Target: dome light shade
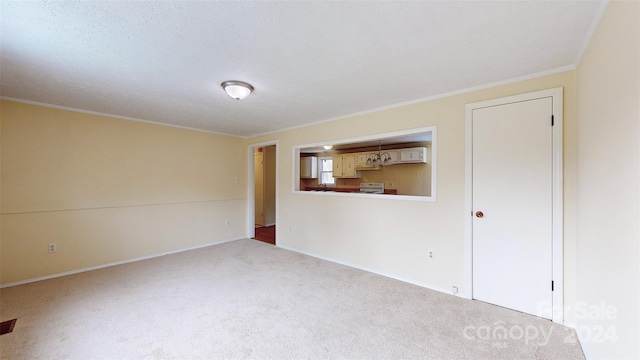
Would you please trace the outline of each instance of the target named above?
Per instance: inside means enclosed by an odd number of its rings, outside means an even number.
[[[223,89],[227,92],[228,95],[237,100],[243,99],[250,95],[253,90],[254,90],[253,86],[245,82],[239,81],[224,81],[221,85]]]
[[[333,146],[331,145],[325,145],[324,148],[325,150],[329,150],[333,148]]]

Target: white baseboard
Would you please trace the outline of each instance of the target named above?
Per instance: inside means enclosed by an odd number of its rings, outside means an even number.
[[[577,325],[575,323],[571,322],[565,320],[563,324],[561,324],[570,328],[575,329],[577,328]]]
[[[335,259],[326,257],[292,248],[286,246],[280,245],[276,242],[275,246],[280,248],[298,253],[331,262],[365,271],[411,284],[415,285],[432,290],[451,295],[459,297],[461,296],[453,294],[452,291],[442,288],[423,283],[408,279],[400,277],[373,269],[345,262]]]
[[[566,326],[573,329],[576,333],[576,339],[577,339],[580,346],[585,357],[585,359],[589,359],[591,358],[588,353],[588,349],[585,344],[586,344],[585,339],[581,338],[581,333],[585,334],[583,333],[585,332],[578,331],[578,325],[573,322],[569,321],[565,321],[562,325]]]
[[[247,237],[239,237],[205,244],[187,248],[141,257],[115,262],[89,267],[69,271],[40,277],[33,278],[16,282],[4,284],[0,285],[0,289],[34,282],[56,278],[60,277],[109,267],[119,265],[155,258],[159,257],[183,252],[221,244],[238,240],[245,239]]]

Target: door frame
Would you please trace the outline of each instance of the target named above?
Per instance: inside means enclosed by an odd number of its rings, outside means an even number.
[[[254,182],[254,227],[256,225],[266,226],[265,215],[265,182],[266,184],[265,175],[265,151],[255,153],[255,147],[254,149],[254,172],[253,176]],[[262,208],[262,224],[257,224],[257,219],[261,217],[256,214],[258,200],[257,202],[258,188],[256,182],[257,175],[260,175],[256,168],[258,166],[262,171]],[[260,166],[257,163],[256,158],[259,158],[262,163]],[[266,147],[261,147],[264,149]]]
[[[247,157],[248,161],[247,176],[247,191],[246,236],[250,239],[255,237],[255,183],[254,162],[255,158],[254,154],[255,148],[276,145],[276,188],[275,211],[276,235],[276,243],[278,238],[278,230],[279,198],[277,189],[279,172],[279,151],[278,140],[271,140],[273,141],[262,142],[248,145]]]
[[[564,313],[563,240],[563,87],[551,89],[533,92],[473,103],[465,104],[465,229],[464,238],[465,260],[465,286],[466,292],[463,296],[469,299],[473,299],[473,231],[472,219],[473,214],[472,193],[473,160],[472,135],[473,128],[472,124],[473,110],[482,108],[551,97],[552,101],[552,113],[554,120],[554,125],[552,129],[552,171],[553,175],[552,184],[552,273],[554,288],[552,294],[552,306],[539,309],[550,314],[553,322],[564,323]]]

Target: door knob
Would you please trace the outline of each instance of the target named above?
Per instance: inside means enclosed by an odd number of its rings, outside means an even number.
[[[482,211],[477,211],[476,210],[475,215],[477,218],[482,218],[484,215]]]

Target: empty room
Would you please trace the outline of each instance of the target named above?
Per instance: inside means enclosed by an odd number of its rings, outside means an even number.
[[[0,359],[640,359],[640,3],[636,1],[307,1],[157,1],[0,1]]]

